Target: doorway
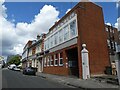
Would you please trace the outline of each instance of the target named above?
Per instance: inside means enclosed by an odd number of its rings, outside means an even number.
[[[72,76],[79,77],[79,73],[78,62],[78,51],[77,46],[76,48],[70,49],[66,51],[66,53],[68,60],[68,65],[69,75]]]

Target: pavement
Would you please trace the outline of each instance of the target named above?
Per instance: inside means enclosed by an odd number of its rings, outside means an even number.
[[[42,73],[38,72],[37,71],[36,75],[41,77],[47,79],[57,82],[72,86],[79,88],[91,90],[92,89],[96,89],[100,88],[104,89],[102,88],[106,89],[104,88],[108,89],[106,88],[113,90],[113,89],[118,90],[120,90],[120,86],[115,84],[112,84],[104,82],[101,81],[96,79],[97,78],[93,78],[93,77],[87,80],[85,80],[77,78],[74,77],[74,78],[67,76],[69,77],[56,75]]]

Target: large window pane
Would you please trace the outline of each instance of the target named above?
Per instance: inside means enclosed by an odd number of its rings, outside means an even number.
[[[77,33],[76,28],[76,20],[74,20],[74,21],[70,23],[70,36],[72,37],[76,36]]]
[[[53,47],[53,36],[51,36],[51,41],[50,39],[51,43],[50,41],[51,47]]]
[[[68,40],[69,38],[69,30],[68,25],[64,27],[64,41]]]
[[[49,48],[51,48],[51,36],[49,39]]]
[[[52,56],[54,55],[50,56],[51,63],[50,64],[52,67],[54,64],[54,56]]]
[[[54,57],[54,66],[57,66],[58,64],[58,54],[55,54]]]
[[[63,35],[64,37],[63,33],[64,35],[63,30],[60,30],[59,33],[59,43],[62,43],[63,41]]]
[[[63,66],[63,53],[61,53],[63,52],[59,53],[59,66]]]
[[[55,45],[58,44],[58,33],[57,33],[54,35],[55,39],[54,38],[55,42],[54,40]]]

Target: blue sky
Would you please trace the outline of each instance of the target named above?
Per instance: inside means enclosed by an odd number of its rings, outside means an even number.
[[[52,6],[56,7],[56,9],[60,12],[59,17],[60,18],[65,15],[65,13],[68,9],[73,7],[76,3],[74,2],[55,2],[57,3],[51,2],[52,3],[48,2],[49,3],[45,2],[33,2],[35,3],[31,2],[33,3],[28,2],[24,3],[26,2],[6,2],[5,5],[7,8],[8,21],[9,20],[13,20],[14,18],[15,22],[15,23],[20,22],[25,22],[30,23],[34,18],[34,16],[38,14],[40,9],[46,4],[48,5],[52,5]],[[115,24],[117,20],[118,14],[118,9],[116,7],[116,3],[114,2],[97,2],[95,3],[101,6],[102,6],[104,15],[104,18],[105,22],[109,22],[113,24]]]

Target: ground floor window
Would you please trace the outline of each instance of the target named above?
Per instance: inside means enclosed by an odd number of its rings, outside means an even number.
[[[58,54],[55,54],[54,57],[54,66],[58,66]]]
[[[53,59],[54,61],[54,56],[52,54],[50,57],[50,64],[52,67],[54,63]]]
[[[59,53],[59,66],[63,66],[63,53],[61,53],[63,52]]]

